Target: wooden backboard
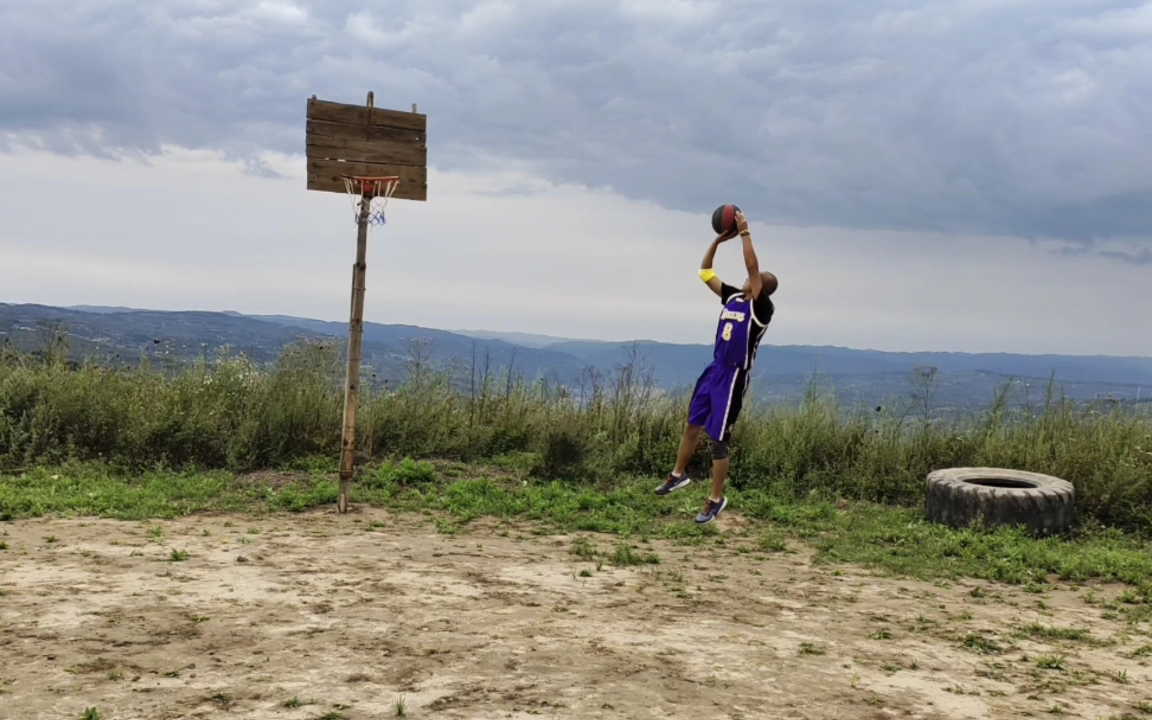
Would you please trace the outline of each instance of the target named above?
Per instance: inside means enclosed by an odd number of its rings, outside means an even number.
[[[425,201],[427,197],[427,153],[426,140],[427,118],[424,114],[324,101],[313,97],[308,100],[306,130],[307,190],[346,193],[343,175],[397,176],[401,179],[392,198]]]

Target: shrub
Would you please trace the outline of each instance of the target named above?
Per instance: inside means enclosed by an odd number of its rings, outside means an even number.
[[[72,461],[102,460],[122,470],[138,471],[159,466],[243,470],[280,467],[338,457],[343,403],[343,365],[337,347],[307,343],[289,348],[269,368],[227,354],[174,371],[67,364],[55,358],[0,353],[0,471]],[[731,483],[740,488],[784,498],[837,497],[903,505],[922,503],[926,473],[945,466],[999,466],[1050,473],[1074,482],[1080,518],[1127,529],[1152,528],[1152,417],[1130,407],[1084,406],[1050,396],[1037,408],[1009,411],[1003,395],[983,414],[942,419],[929,412],[848,412],[828,395],[813,391],[796,406],[752,407],[736,427],[732,443]],[[366,382],[361,387],[357,444],[361,456],[407,458],[398,465],[386,465],[372,482],[420,487],[436,480],[428,459],[515,461],[547,479],[608,481],[623,474],[664,475],[672,466],[683,426],[685,396],[660,396],[634,368],[622,367],[613,378],[590,374],[579,391],[548,384],[486,378],[471,383],[423,369],[392,390]],[[708,446],[702,442],[692,464],[697,476],[708,475]]]

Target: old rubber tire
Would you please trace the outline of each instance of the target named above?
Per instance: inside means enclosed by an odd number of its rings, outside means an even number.
[[[1072,527],[1074,519],[1074,488],[1068,481],[1043,474],[995,468],[952,468],[931,472],[927,478],[927,516],[930,521],[956,528],[966,528],[981,517],[985,526],[1025,526],[1032,534],[1043,535],[1062,534]]]

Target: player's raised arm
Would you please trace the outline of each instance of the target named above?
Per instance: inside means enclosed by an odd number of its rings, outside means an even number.
[[[716,237],[716,239],[711,243],[706,252],[701,263],[701,267],[699,273],[700,277],[716,295],[722,296],[722,282],[716,275],[712,268],[716,251],[720,244],[734,236],[735,232],[730,232]]]
[[[763,283],[755,250],[753,246],[747,220],[741,211],[737,210],[735,214],[736,222],[736,229],[742,239],[743,253],[749,281],[749,288],[752,299],[757,299],[763,288]]]

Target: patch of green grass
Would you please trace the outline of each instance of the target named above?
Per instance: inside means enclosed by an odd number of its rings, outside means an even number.
[[[1034,622],[1020,628],[1017,634],[1019,636],[1048,641],[1065,641],[1088,644],[1095,646],[1103,646],[1109,644],[1108,642],[1094,637],[1087,628],[1060,628],[1042,625]]]
[[[803,537],[810,537],[818,551],[816,562],[850,562],[921,579],[956,579],[967,577],[1019,584],[1046,580],[1051,576],[1067,581],[1106,580],[1137,584],[1152,578],[1152,543],[1113,530],[1083,529],[1072,537],[1037,539],[1015,529],[1003,528],[988,532],[975,529],[954,530],[926,522],[919,511],[889,508],[871,504],[857,504],[845,509],[826,511],[826,517],[815,519],[788,517],[801,511],[811,516],[813,509],[794,506],[774,510],[769,519]]]
[[[200,512],[242,512],[276,510],[302,510],[334,502],[338,491],[337,483],[322,481],[290,484],[277,490],[255,485],[244,478],[228,472],[166,471],[122,472],[100,463],[84,463],[55,468],[36,468],[17,476],[0,475],[0,508],[7,508],[16,517],[65,516],[97,516],[129,520],[168,519]]]
[[[497,470],[529,472],[540,465],[540,453],[529,451],[520,451],[501,454],[487,459],[483,464]]]
[[[754,524],[766,524],[761,548],[771,550],[782,547],[787,537],[814,547],[816,564],[858,563],[867,567],[914,578],[948,580],[969,577],[1020,584],[1058,578],[1068,581],[1119,581],[1135,585],[1114,606],[1138,620],[1140,612],[1152,612],[1145,589],[1152,577],[1152,543],[1110,529],[1084,529],[1069,538],[1035,539],[1015,530],[954,530],[925,522],[921,512],[867,503],[836,504],[818,500],[788,501],[753,490],[729,492],[730,512],[741,512]],[[605,489],[567,483],[495,479],[477,469],[473,477],[430,483],[421,465],[401,472],[402,463],[385,474],[394,479],[376,486],[354,484],[352,501],[402,511],[424,511],[458,524],[484,517],[533,521],[545,531],[587,531],[667,539],[690,543],[716,537],[716,528],[692,523],[694,501],[672,502],[652,495],[649,479],[631,479]],[[18,510],[20,517],[48,514],[91,515],[129,519],[165,518],[197,512],[263,512],[303,510],[334,503],[338,484],[323,476],[301,476],[277,487],[261,487],[245,477],[223,472],[151,472],[124,475],[102,464],[74,464],[56,468],[37,468],[17,477],[0,475],[0,505]],[[645,564],[656,557],[618,548],[608,557],[618,564]],[[591,562],[597,551],[584,540],[573,542],[572,554]]]
[[[1038,657],[1036,661],[1036,667],[1041,669],[1052,670],[1057,670],[1061,671],[1065,669],[1066,656],[1060,655],[1053,655],[1047,654]]]
[[[778,531],[768,531],[761,536],[758,542],[759,547],[763,552],[777,553],[787,551],[787,544],[785,540]]]
[[[672,568],[662,572],[659,576],[666,579],[670,582],[677,585],[683,584],[685,579],[683,572],[680,568]]]
[[[578,538],[573,541],[570,549],[571,553],[576,556],[585,560],[591,560],[596,557],[597,553],[596,549],[589,541],[584,538]]]
[[[398,464],[385,463],[362,477],[361,483],[364,487],[380,489],[410,487],[422,487],[434,484],[438,477],[434,466],[426,461],[417,461],[410,458],[406,458]]]
[[[87,707],[80,716],[80,720],[103,720],[103,716],[96,707]]]
[[[636,553],[632,547],[624,543],[620,543],[616,548],[610,560],[617,566],[632,566],[646,564],[659,564],[659,557],[652,553],[642,554]]]
[[[1105,673],[1105,675],[1118,684],[1129,684],[1130,680],[1126,668],[1118,671],[1110,671]]]
[[[975,633],[968,633],[965,637],[962,643],[963,647],[974,652],[982,654],[998,654],[1003,652],[1003,648],[991,639]]]

